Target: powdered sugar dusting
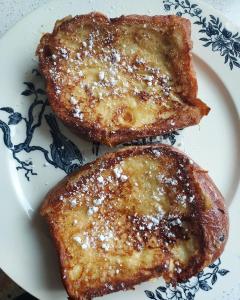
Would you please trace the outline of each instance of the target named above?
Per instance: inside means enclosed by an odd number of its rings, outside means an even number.
[[[103,184],[104,183],[104,179],[103,176],[99,175],[101,176],[97,177],[97,179],[98,183]]]
[[[195,199],[187,176],[183,171],[185,162],[178,168],[170,162],[163,173],[161,166],[154,168],[159,162],[164,162],[164,152],[156,148],[148,152],[150,159],[149,167],[143,172],[144,160],[143,164],[134,164],[128,169],[120,161],[115,161],[111,167],[101,163],[93,174],[87,175],[74,184],[74,189],[69,197],[59,196],[58,206],[65,206],[73,211],[73,216],[69,223],[72,227],[72,243],[82,251],[81,255],[90,253],[89,249],[102,253],[114,251],[124,253],[129,250],[130,254],[134,249],[138,253],[143,249],[162,247],[162,245],[174,244],[177,239],[188,239],[187,233],[188,225],[184,218]],[[55,84],[55,90],[59,102],[64,101],[66,96],[66,102],[71,111],[73,117],[81,121],[88,119],[90,111],[99,105],[110,109],[111,103],[123,103],[128,95],[132,100],[132,112],[141,100],[141,106],[147,107],[149,102],[152,106],[160,105],[167,114],[170,108],[168,100],[179,102],[179,98],[174,99],[174,82],[165,65],[160,67],[149,60],[137,46],[130,49],[126,42],[123,46],[114,42],[116,37],[114,32],[104,28],[104,37],[100,37],[102,33],[97,19],[93,20],[93,29],[84,36],[79,35],[69,48],[59,46],[48,58],[51,64],[50,75]],[[108,270],[115,277],[121,270],[121,262],[112,267],[111,262],[106,262]],[[147,24],[142,24],[139,36],[143,30],[141,38],[148,39]],[[176,122],[172,115],[166,118],[169,126],[174,130]],[[174,268],[177,273],[181,273],[181,265]],[[110,124],[111,133],[115,131],[114,125]],[[64,86],[69,86],[68,92],[65,91]],[[106,288],[113,289],[111,285],[107,284]],[[180,209],[173,212],[174,206]],[[155,140],[162,142],[160,137]],[[107,254],[102,256],[107,259]],[[96,121],[96,126],[100,125]],[[129,127],[134,130],[133,126]]]
[[[70,199],[70,204],[72,208],[76,207],[78,202],[76,198],[72,198],[74,199]]]
[[[74,110],[73,111],[73,117],[77,118],[82,121],[84,116],[83,112],[81,111],[79,106],[75,106]]]
[[[86,36],[77,38],[75,36],[74,44],[79,44],[79,47],[56,46],[56,50],[52,57],[52,66],[49,72],[53,81],[55,82],[55,90],[57,95],[62,95],[62,86],[78,86],[83,99],[91,97],[91,108],[100,100],[114,97],[123,98],[127,95],[136,98],[141,101],[145,92],[144,101],[148,102],[157,101],[163,106],[167,106],[167,99],[172,95],[173,83],[171,77],[167,70],[154,65],[154,63],[149,61],[147,57],[142,57],[137,49],[131,49],[130,54],[127,52],[128,44],[118,45],[115,43],[116,37],[116,33],[110,29],[102,33],[101,27],[92,25],[92,29]],[[74,106],[78,104],[74,101],[70,103],[73,105],[73,117],[83,121],[85,108],[84,106],[86,101],[82,101],[84,107]],[[149,33],[145,29],[142,34],[144,38],[150,38]],[[129,84],[130,77],[136,83],[141,83],[137,88],[135,84]],[[98,74],[92,74],[92,68],[98,70]],[[58,61],[60,64],[60,68],[55,68]],[[147,28],[147,24],[143,24],[142,29]],[[173,102],[177,97],[174,93]],[[88,104],[85,109],[90,109]],[[93,17],[93,25],[95,20]],[[63,65],[60,61],[64,61]]]
[[[76,105],[78,102],[76,98],[72,96],[70,98],[70,102],[72,105]]]
[[[125,249],[135,249],[139,250],[154,247],[160,247],[162,242],[167,246],[177,240],[181,233],[185,237],[187,230],[184,229],[185,223],[180,213],[176,214],[171,214],[171,205],[166,209],[163,204],[164,201],[168,201],[168,191],[171,191],[172,200],[185,208],[194,201],[194,196],[190,194],[189,182],[184,187],[182,183],[185,175],[182,171],[185,163],[184,160],[177,171],[171,172],[171,162],[167,167],[167,171],[163,174],[160,169],[154,173],[154,168],[149,168],[144,174],[140,168],[135,178],[144,178],[143,182],[139,181],[132,182],[132,175],[130,176],[124,163],[119,159],[109,168],[103,163],[98,166],[96,173],[83,179],[80,183],[74,186],[75,190],[68,203],[69,207],[75,208],[74,213],[78,210],[83,210],[86,217],[86,226],[81,227],[83,223],[80,219],[72,219],[70,223],[73,227],[74,233],[72,237],[73,243],[86,253],[90,249],[96,249],[100,252],[105,252],[118,251],[119,244]],[[150,176],[156,184],[149,193],[147,200],[141,200],[141,195],[137,194],[138,189],[143,194],[148,187],[143,186],[144,181],[150,182]],[[164,162],[164,152],[157,148],[157,147],[148,152],[152,162],[157,163],[163,158]],[[133,189],[136,194],[135,198],[134,209],[132,210],[132,202],[128,207],[128,201],[130,198]],[[124,212],[123,216],[118,214],[117,207],[118,201],[121,201],[126,196],[121,208]],[[78,99],[72,95],[69,98],[69,103],[76,108],[78,104]],[[105,76],[105,71],[99,71],[97,74],[99,80],[105,82],[108,75]],[[122,237],[119,232],[126,227],[129,229],[129,235]],[[130,195],[121,194],[122,186],[128,186],[127,190]],[[140,214],[137,211],[140,205],[144,206],[144,201],[146,201],[146,206]],[[114,66],[111,70],[111,74],[114,78],[118,76]],[[145,80],[153,83],[154,81],[150,74]],[[119,265],[114,271],[115,277],[121,269]],[[177,266],[175,272],[181,272],[181,268]],[[121,217],[126,217],[122,221]]]
[[[121,180],[123,182],[127,181],[128,177],[127,175],[123,174],[123,171],[120,166],[118,166],[114,168],[113,171],[116,178]]]
[[[158,176],[157,174],[157,179],[161,182],[165,184],[174,186],[178,185],[178,181],[174,178],[164,176],[163,174],[159,174]]]

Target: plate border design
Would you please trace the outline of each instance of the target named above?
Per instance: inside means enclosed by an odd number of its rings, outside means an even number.
[[[148,298],[154,300],[194,300],[196,294],[199,290],[206,291],[212,290],[213,286],[218,280],[218,275],[224,276],[230,271],[219,267],[222,263],[220,258],[210,265],[197,275],[186,281],[178,284],[175,287],[170,284],[166,284],[165,286],[160,286],[153,292],[149,290],[145,290],[145,293]]]
[[[8,121],[7,123],[0,119],[0,128],[3,133],[3,140],[6,147],[11,151],[13,159],[17,162],[16,170],[24,170],[24,175],[27,180],[30,181],[30,176],[37,175],[37,173],[33,170],[34,166],[32,160],[23,160],[17,156],[22,152],[29,153],[34,151],[38,151],[42,153],[46,161],[44,165],[50,164],[56,168],[62,169],[65,173],[69,174],[78,168],[83,164],[83,157],[81,152],[76,145],[61,132],[56,117],[51,113],[44,113],[48,105],[49,107],[48,98],[41,99],[41,96],[45,96],[46,92],[42,89],[36,87],[32,80],[28,82],[24,82],[26,89],[20,94],[27,97],[34,96],[33,101],[29,102],[29,106],[27,116],[23,116],[20,112],[15,111],[13,108],[8,106],[0,108],[0,110],[8,114]],[[52,137],[52,143],[49,145],[50,151],[44,148],[40,145],[31,145],[32,140],[36,130],[38,128],[42,125],[43,117],[44,117],[49,128],[50,133]],[[15,144],[12,141],[12,126],[16,126],[22,122],[25,122],[25,136],[22,142]],[[40,78],[41,76],[37,69],[33,69],[31,73]]]
[[[210,14],[208,18],[203,15],[203,11],[198,4],[192,3],[188,0],[163,0],[164,10],[168,12],[175,9],[177,16],[182,16],[187,15],[194,19],[194,23],[202,28],[198,31],[205,36],[198,39],[203,42],[203,47],[211,47],[212,52],[218,52],[224,59],[224,64],[228,64],[231,71],[235,67],[240,69],[240,33],[238,32],[233,33],[227,29],[223,26],[223,22],[220,21],[219,17],[214,17],[216,16]]]

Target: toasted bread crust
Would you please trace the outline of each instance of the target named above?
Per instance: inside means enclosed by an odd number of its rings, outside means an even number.
[[[152,278],[158,277],[162,275],[166,281],[174,284],[178,282],[186,280],[195,275],[221,255],[228,237],[228,213],[224,203],[223,197],[207,173],[180,151],[172,147],[164,145],[152,145],[148,146],[129,147],[114,153],[107,154],[93,162],[85,165],[78,171],[68,176],[62,181],[51,191],[47,195],[41,209],[41,213],[46,219],[49,225],[60,259],[61,271],[63,282],[71,299],[79,300],[88,299],[124,289],[132,289],[137,284]],[[167,161],[177,163],[178,168],[174,172],[181,170],[182,178],[181,187],[188,185],[188,190],[195,200],[191,203],[187,204],[188,213],[185,218],[190,222],[192,233],[195,237],[199,248],[197,252],[188,262],[183,268],[181,272],[172,272],[164,267],[166,256],[164,261],[158,265],[143,269],[139,269],[138,273],[134,277],[124,278],[117,278],[99,285],[97,278],[95,287],[88,286],[87,289],[84,284],[79,282],[77,287],[66,275],[66,270],[70,265],[71,256],[63,240],[61,229],[63,225],[58,217],[67,208],[63,201],[59,201],[60,197],[66,198],[74,192],[83,178],[92,178],[99,170],[103,165],[106,170],[113,168],[116,164],[129,158],[152,155],[155,151],[159,151]],[[159,227],[160,235],[165,233]],[[164,251],[168,251],[166,247]]]
[[[92,13],[85,15],[77,16],[73,18],[69,17],[57,22],[52,34],[48,33],[43,36],[38,47],[37,52],[39,59],[40,70],[46,80],[47,90],[50,104],[53,110],[63,122],[77,133],[86,137],[91,140],[96,141],[112,146],[138,138],[160,135],[172,131],[199,123],[202,117],[208,114],[210,109],[201,100],[197,99],[197,82],[195,73],[192,66],[191,51],[192,45],[190,37],[190,21],[181,17],[173,16],[153,16],[155,17],[133,15],[129,16],[122,16],[119,18],[109,19],[101,13]],[[52,54],[58,50],[61,44],[59,41],[59,35],[63,33],[68,37],[85,24],[97,24],[96,29],[100,26],[108,28],[109,32],[117,30],[123,26],[140,26],[146,24],[152,29],[162,31],[171,41],[176,31],[181,32],[181,43],[170,46],[170,50],[164,54],[174,79],[174,86],[177,90],[177,94],[182,103],[178,105],[174,108],[175,112],[171,117],[167,119],[159,117],[152,123],[136,128],[132,126],[119,126],[111,130],[99,122],[99,117],[93,109],[92,114],[96,114],[94,122],[84,118],[83,120],[77,119],[72,113],[66,105],[67,100],[65,96],[60,97],[56,91],[59,84],[52,76],[51,70],[55,67],[61,79],[64,74],[60,71],[62,63],[56,61],[56,67],[52,58]],[[63,86],[63,89],[71,89]],[[168,102],[167,96],[166,101]]]

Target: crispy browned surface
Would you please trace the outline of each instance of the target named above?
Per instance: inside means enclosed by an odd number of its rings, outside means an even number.
[[[71,299],[87,299],[120,290],[132,288],[134,285],[152,278],[163,276],[166,281],[173,283],[185,280],[196,274],[219,257],[223,250],[228,236],[228,216],[222,195],[204,170],[194,163],[184,154],[172,147],[164,145],[151,145],[126,148],[117,152],[108,154],[85,166],[59,183],[47,196],[41,209],[41,214],[47,219],[60,257],[61,271],[64,284]]]
[[[86,15],[66,18],[56,23],[53,33],[43,35],[37,53],[39,57],[40,69],[46,80],[48,97],[53,110],[63,122],[78,133],[86,136],[92,140],[98,141],[111,146],[134,139],[161,134],[199,123],[200,119],[209,112],[209,108],[197,98],[197,83],[195,73],[192,67],[190,31],[190,22],[186,19],[175,16],[156,16],[152,17],[134,15],[111,19],[99,13],[93,13]]]

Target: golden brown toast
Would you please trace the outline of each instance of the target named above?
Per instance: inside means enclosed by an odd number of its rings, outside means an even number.
[[[69,17],[57,22],[52,33],[48,33],[43,36],[36,52],[39,57],[40,69],[46,80],[47,90],[50,104],[53,110],[62,121],[78,133],[91,139],[111,146],[134,139],[163,134],[181,128],[199,123],[200,119],[209,112],[209,108],[197,98],[197,82],[191,59],[190,21],[184,18],[175,16],[153,16],[155,17],[133,15],[110,19],[98,12],[74,17]]]
[[[70,298],[82,300],[114,292],[120,290],[133,288],[134,285],[152,278],[162,276],[166,281],[174,284],[187,279],[196,274],[215,260],[223,251],[228,235],[228,216],[224,203],[223,197],[205,171],[178,150],[170,146],[164,145],[151,145],[148,146],[129,147],[114,153],[107,154],[93,162],[86,165],[73,174],[68,176],[55,187],[47,196],[41,208],[41,214],[47,219],[60,259],[62,279]]]

